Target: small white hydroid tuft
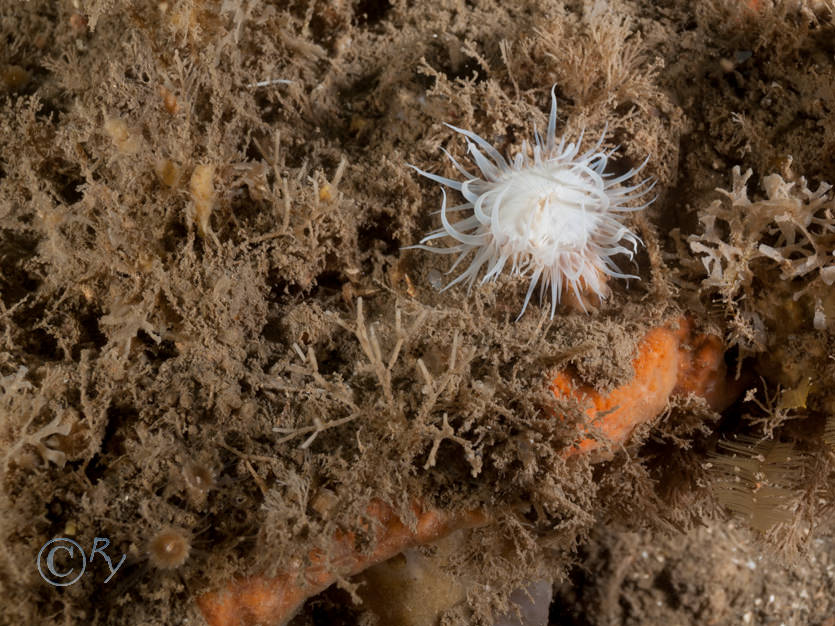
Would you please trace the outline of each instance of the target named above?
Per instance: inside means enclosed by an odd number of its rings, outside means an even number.
[[[460,192],[468,202],[448,208],[445,190],[440,212],[442,227],[423,238],[419,245],[409,247],[442,254],[459,254],[449,273],[474,251],[469,267],[442,289],[466,280],[470,289],[484,267],[481,284],[496,279],[509,264],[512,275],[529,277],[530,282],[520,316],[524,313],[536,285],[540,283],[540,300],[550,286],[552,318],[564,290],[570,290],[584,309],[584,296],[596,296],[602,301],[608,294],[607,277],[638,278],[621,273],[612,257],[622,253],[632,259],[640,239],[621,222],[626,212],[641,210],[654,200],[635,206],[628,206],[649,192],[654,185],[649,178],[631,186],[621,186],[645,166],[648,159],[639,166],[619,176],[605,173],[606,166],[614,151],[601,151],[606,130],[593,148],[579,155],[582,133],[576,142],[567,144],[564,137],[556,144],[556,98],[552,88],[549,122],[544,142],[534,126],[533,159],[529,155],[527,142],[523,142],[521,151],[508,161],[491,145],[477,134],[446,124],[466,137],[469,151],[482,175],[474,176],[444,150],[465,180],[458,181],[414,168],[422,175]],[[426,243],[445,237],[452,237],[457,243],[447,248],[430,247]],[[473,212],[454,224],[449,221],[450,212]]]

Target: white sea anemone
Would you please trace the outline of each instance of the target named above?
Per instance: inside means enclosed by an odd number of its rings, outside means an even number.
[[[527,142],[523,140],[522,149],[509,162],[487,141],[470,131],[446,125],[466,137],[469,151],[481,172],[481,177],[474,176],[444,149],[465,180],[458,181],[412,167],[425,177],[459,191],[468,202],[447,208],[445,189],[440,212],[442,227],[423,238],[419,245],[409,247],[441,254],[459,254],[449,274],[472,252],[476,252],[468,268],[441,290],[467,280],[469,292],[483,266],[487,267],[480,284],[496,279],[511,260],[511,274],[531,278],[520,316],[524,313],[536,284],[540,282],[540,303],[546,290],[550,285],[552,319],[564,289],[571,289],[581,307],[585,310],[585,295],[593,295],[602,301],[608,294],[607,277],[638,278],[621,272],[612,257],[622,253],[632,258],[641,239],[622,223],[625,213],[643,209],[655,199],[638,206],[628,206],[650,191],[655,184],[648,178],[627,188],[620,185],[633,177],[646,165],[648,158],[638,167],[618,176],[604,171],[616,148],[608,151],[601,150],[606,130],[592,149],[579,155],[583,132],[576,142],[567,144],[564,137],[556,144],[556,98],[552,88],[549,122],[544,142],[534,125],[533,159],[529,155]],[[458,242],[447,248],[430,247],[427,242],[449,236]],[[473,211],[471,215],[455,223],[449,221],[449,212]]]

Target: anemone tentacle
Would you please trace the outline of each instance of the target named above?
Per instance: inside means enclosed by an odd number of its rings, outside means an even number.
[[[442,254],[459,254],[447,274],[453,272],[471,253],[475,253],[467,268],[443,287],[443,291],[463,281],[471,291],[482,269],[487,265],[479,285],[497,280],[510,262],[509,274],[528,278],[530,282],[519,317],[525,312],[537,283],[540,287],[540,303],[546,291],[550,291],[552,319],[564,291],[571,291],[584,309],[583,295],[594,295],[603,301],[609,293],[607,278],[639,278],[622,272],[612,257],[623,254],[632,260],[642,240],[621,221],[629,213],[645,209],[655,198],[636,206],[634,202],[652,191],[656,182],[650,177],[628,186],[621,185],[636,176],[648,164],[649,156],[639,166],[619,175],[605,172],[606,168],[617,148],[602,151],[609,123],[592,148],[580,154],[584,129],[576,141],[567,142],[564,134],[557,144],[556,131],[557,104],[553,87],[547,131],[544,137],[534,128],[534,144],[523,141],[521,151],[507,159],[489,142],[472,131],[445,124],[451,129],[465,137],[469,154],[482,176],[474,176],[445,149],[445,153],[464,180],[454,180],[412,166],[420,175],[459,192],[467,202],[448,208],[445,189],[439,214],[443,226],[423,237],[417,245],[406,247]],[[425,244],[449,236],[457,243],[446,249]],[[454,223],[449,221],[449,214],[472,210],[470,215]]]

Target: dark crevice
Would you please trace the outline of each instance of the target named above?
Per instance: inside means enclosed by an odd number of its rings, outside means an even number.
[[[124,455],[123,435],[117,433],[128,432],[128,424],[134,423],[138,418],[138,412],[130,407],[124,407],[110,406],[107,412],[107,421],[101,443],[99,452],[94,455],[84,469],[85,474],[93,485],[97,484],[108,468],[113,465],[114,460]]]
[[[372,26],[378,23],[384,19],[391,8],[391,4],[389,0],[360,0],[357,5],[355,13],[358,26]]]

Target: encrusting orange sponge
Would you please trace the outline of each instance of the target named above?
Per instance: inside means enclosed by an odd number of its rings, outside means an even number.
[[[588,386],[577,385],[571,375],[564,372],[557,373],[550,387],[558,399],[575,398],[585,407],[586,421],[601,437],[586,437],[569,450],[569,456],[598,449],[605,439],[614,444],[624,443],[636,427],[653,419],[664,410],[670,397],[692,394],[704,398],[712,409],[720,411],[731,404],[740,391],[739,386],[727,380],[723,343],[716,335],[693,335],[692,322],[688,317],[681,317],[672,324],[650,330],[640,342],[637,356],[631,361],[635,373],[632,380],[608,393],[601,393]]]
[[[635,374],[631,381],[605,394],[576,383],[568,373],[558,373],[550,386],[558,398],[574,398],[584,406],[588,425],[592,426],[599,437],[585,437],[567,452],[567,457],[590,452],[600,447],[605,439],[615,444],[624,442],[638,425],[649,422],[663,412],[671,396],[692,394],[704,398],[711,409],[721,410],[730,405],[741,390],[740,385],[727,380],[722,340],[714,335],[694,335],[690,318],[682,317],[670,324],[650,330],[639,343],[637,355],[632,363]],[[414,531],[398,517],[391,507],[380,501],[372,501],[366,515],[376,525],[374,549],[369,553],[360,552],[354,533],[340,532],[335,535],[328,555],[314,549],[308,556],[308,565],[294,567],[274,577],[256,576],[233,581],[224,588],[201,595],[196,602],[210,626],[284,626],[308,598],[324,590],[340,576],[349,576],[390,558],[411,546],[433,542],[458,529],[471,528],[488,523],[489,517],[482,511],[448,513],[437,510],[426,510],[419,502],[412,505],[416,523]]]
[[[436,541],[456,530],[484,525],[488,518],[479,511],[450,514],[435,510],[422,510],[418,504],[413,504],[413,512],[416,519],[414,530],[398,518],[395,512],[386,503],[376,500],[369,505],[366,514],[377,527],[374,549],[369,553],[360,552],[354,532],[340,532],[335,535],[329,553],[325,554],[320,550],[313,550],[308,556],[310,565],[295,567],[272,578],[256,576],[232,582],[223,589],[205,594],[198,598],[197,603],[209,626],[245,626],[266,625],[279,626],[285,624],[308,598],[324,590],[336,580],[338,575],[349,576],[390,558],[412,546]]]

